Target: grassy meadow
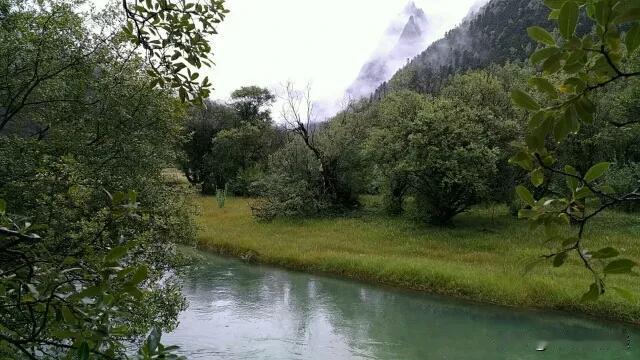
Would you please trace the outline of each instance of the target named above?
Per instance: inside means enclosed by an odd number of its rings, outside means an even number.
[[[640,323],[640,302],[629,302],[611,290],[597,302],[583,303],[579,299],[592,281],[591,275],[583,268],[574,253],[563,267],[555,268],[549,263],[544,263],[525,274],[526,265],[552,248],[545,245],[540,234],[530,233],[526,222],[513,218],[504,207],[475,209],[454,219],[454,227],[442,228],[425,225],[412,218],[411,214],[395,218],[384,215],[380,210],[379,198],[364,197],[362,209],[348,217],[315,219],[283,219],[268,223],[259,223],[251,216],[250,199],[228,198],[224,208],[219,208],[214,197],[198,197],[197,201],[201,207],[199,245],[203,249],[222,254],[303,271],[333,274],[359,280],[459,297],[482,302],[511,306],[556,309],[578,312],[609,319]],[[587,233],[587,246],[593,250],[612,245],[621,249],[625,257],[640,259],[640,223],[637,215],[610,212],[597,219]],[[620,286],[640,295],[640,280],[626,275],[607,278],[607,286]]]

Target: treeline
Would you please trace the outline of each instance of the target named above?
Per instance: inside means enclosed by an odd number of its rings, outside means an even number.
[[[225,178],[228,184],[244,184],[230,186],[236,194],[260,197],[253,205],[254,213],[259,219],[270,219],[280,216],[317,216],[343,213],[359,207],[358,196],[362,194],[377,194],[383,197],[386,210],[395,216],[405,211],[407,198],[413,199],[417,216],[425,221],[441,224],[448,223],[458,214],[477,204],[506,204],[516,213],[522,206],[515,197],[513,189],[529,175],[508,162],[518,147],[527,141],[525,135],[529,126],[527,115],[512,104],[511,90],[527,86],[527,81],[537,70],[524,63],[508,63],[449,77],[437,93],[427,94],[406,90],[390,92],[378,101],[363,101],[353,104],[327,123],[313,124],[307,116],[303,93],[288,92],[294,111],[285,115],[284,122],[278,129],[272,124],[263,135],[272,139],[266,142],[263,138],[245,149],[262,149],[260,159],[251,156],[245,159],[253,170],[251,179],[246,178],[246,168],[229,153],[219,153],[218,161],[208,165],[212,174],[228,169],[236,169]],[[640,131],[638,127],[620,128],[616,125],[636,118],[640,113],[640,84],[634,81],[597,95],[599,112],[593,122],[571,138],[560,154],[562,163],[577,164],[577,171],[586,172],[592,164],[605,159],[614,159],[615,163],[607,181],[622,191],[632,188],[640,178]],[[532,189],[538,199],[545,194],[564,191],[564,179],[548,172],[542,186]],[[215,136],[209,138],[212,155],[218,142]],[[210,117],[209,124],[218,123],[222,120]],[[194,117],[191,121],[200,122],[203,118]],[[226,183],[220,182],[215,185],[222,188]],[[627,210],[637,210],[631,205],[627,205]]]
[[[204,194],[215,194],[217,190],[226,189],[236,195],[245,196],[253,194],[250,185],[261,178],[269,156],[284,144],[284,131],[275,126],[269,109],[276,97],[267,90],[252,86],[241,88],[233,92],[229,104],[207,101],[204,107],[194,107],[190,110],[188,120],[183,131],[184,141],[182,148],[185,155],[179,160],[179,165],[191,183],[200,185]]]

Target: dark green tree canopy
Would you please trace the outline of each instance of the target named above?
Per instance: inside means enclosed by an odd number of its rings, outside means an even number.
[[[232,92],[231,97],[231,104],[236,110],[240,118],[244,121],[255,123],[256,122],[267,122],[271,121],[271,117],[269,108],[275,100],[275,96],[267,89],[254,86],[245,86]]]

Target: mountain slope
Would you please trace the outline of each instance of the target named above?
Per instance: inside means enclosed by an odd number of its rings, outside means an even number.
[[[549,11],[540,0],[492,0],[466,19],[462,24],[448,32],[445,37],[435,42],[396,73],[389,82],[383,84],[373,93],[373,98],[379,98],[390,90],[409,89],[423,93],[436,92],[450,75],[472,69],[482,68],[494,63],[501,64],[507,61],[517,61],[526,59],[535,48],[535,44],[529,39],[526,31],[527,27],[538,25],[551,29],[551,22],[547,19]]]

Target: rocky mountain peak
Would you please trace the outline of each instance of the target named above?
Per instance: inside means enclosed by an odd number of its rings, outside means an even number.
[[[410,16],[409,20],[405,26],[400,36],[400,41],[410,41],[415,39],[419,39],[422,35],[422,31],[420,27],[417,23],[414,16]]]
[[[380,45],[378,50],[362,68],[357,78],[347,91],[348,96],[355,99],[370,95],[382,82],[387,80],[402,66],[409,60],[424,50],[427,45],[426,41],[429,30],[430,23],[424,11],[418,7],[410,0],[398,16],[390,25]]]

